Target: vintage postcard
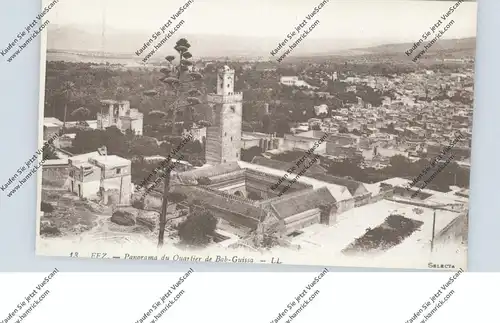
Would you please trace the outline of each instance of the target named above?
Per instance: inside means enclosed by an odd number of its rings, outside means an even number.
[[[402,268],[467,269],[469,182],[473,109],[477,3],[472,1],[198,0],[159,1],[82,0],[46,1],[39,24],[43,25],[40,109],[40,148],[31,163],[42,169],[38,174],[37,255],[142,260]]]

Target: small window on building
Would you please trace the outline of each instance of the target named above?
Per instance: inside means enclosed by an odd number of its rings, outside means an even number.
[[[227,132],[226,133],[225,131],[224,136],[227,136]]]
[[[235,106],[233,105],[229,108],[231,108],[232,112],[235,112]]]
[[[227,84],[227,88],[230,88],[230,84]]]
[[[121,168],[117,168],[116,170],[116,174],[120,174],[121,172]]]
[[[232,135],[230,138],[231,142],[233,139]]]
[[[239,156],[239,154],[237,152],[236,155],[237,159]]]

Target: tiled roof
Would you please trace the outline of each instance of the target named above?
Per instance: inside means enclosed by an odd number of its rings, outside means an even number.
[[[331,194],[329,190],[325,187],[313,191],[305,190],[303,194],[299,195],[294,194],[289,197],[276,202],[277,203],[272,203],[273,208],[275,209],[281,218],[286,218],[305,211],[320,207],[321,205],[332,204],[336,202],[335,198]]]
[[[368,192],[368,190],[364,187],[363,183],[348,179],[331,175],[327,174],[318,174],[306,173],[307,176],[315,179],[323,181],[329,183],[344,186],[348,189],[350,193],[354,196],[355,192],[361,187],[362,187],[363,191]]]
[[[179,175],[183,180],[196,179],[202,177],[208,177],[208,178],[236,171],[241,169],[237,162],[232,162],[228,163],[220,164],[213,166],[200,168],[181,173]]]
[[[262,211],[262,209],[245,201],[245,200],[234,197],[230,198],[224,194],[220,194],[204,187],[194,186],[189,187],[183,186],[175,186],[173,190],[177,192],[180,192],[186,195],[189,202],[196,200],[198,200],[212,207],[220,209],[226,213],[237,214],[232,218],[239,225],[254,229],[257,227],[257,223],[266,215]]]
[[[211,183],[210,185],[219,183],[234,179],[238,179],[240,178],[244,180],[245,178],[245,174],[246,170],[242,169],[239,170],[220,175],[218,175],[210,177]]]
[[[262,206],[260,207],[264,207],[271,204],[271,205],[296,196],[301,196],[307,193],[308,192],[313,192],[314,190],[311,185],[311,187],[310,188],[306,188],[306,189],[289,193],[287,191],[287,194],[285,195],[275,197],[267,199],[256,201],[256,204]]]

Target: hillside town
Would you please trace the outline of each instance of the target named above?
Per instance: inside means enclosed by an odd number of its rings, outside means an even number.
[[[298,259],[310,259],[327,250],[333,255],[390,255],[391,259],[404,256],[405,252],[442,253],[450,248],[459,250],[450,261],[459,265],[466,260],[473,89],[473,62],[467,57],[449,62],[444,57],[420,68],[366,61],[363,66],[337,57],[336,61],[290,63],[285,67],[263,60],[240,62],[201,60],[190,65],[186,72],[203,77],[198,82],[201,96],[192,109],[169,111],[169,98],[161,98],[156,84],[139,75],[161,74],[158,66],[148,66],[136,71],[135,79],[124,79],[125,68],[85,64],[73,68],[75,81],[70,83],[47,78],[47,91],[62,93],[45,99],[44,139],[60,133],[53,146],[53,156],[43,168],[41,234],[47,240],[69,234],[113,240],[130,238],[156,240],[162,225],[160,213],[166,212],[164,244],[172,246],[180,244],[243,250],[289,250],[308,255]],[[77,76],[82,70],[93,71],[93,75],[102,74],[115,89],[96,97],[83,87],[78,88]],[[175,163],[167,183],[146,187],[140,185],[165,160]],[[443,150],[449,153],[451,161],[430,181],[423,183],[433,172],[414,180],[431,164],[443,164]],[[48,62],[48,70],[71,70],[71,63]],[[192,138],[180,148],[176,157],[167,155],[187,137]],[[193,237],[196,225],[204,226],[202,237]],[[167,197],[169,202],[165,212],[162,203]],[[462,139],[449,146],[458,135]],[[429,259],[421,259],[421,264],[428,264]]]

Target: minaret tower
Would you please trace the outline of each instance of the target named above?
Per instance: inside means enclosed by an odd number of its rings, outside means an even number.
[[[242,92],[234,92],[235,70],[225,66],[218,70],[217,81],[217,89],[216,94],[207,94],[207,100],[212,109],[212,126],[207,129],[206,152],[206,163],[213,165],[240,160],[241,154],[242,105]]]

